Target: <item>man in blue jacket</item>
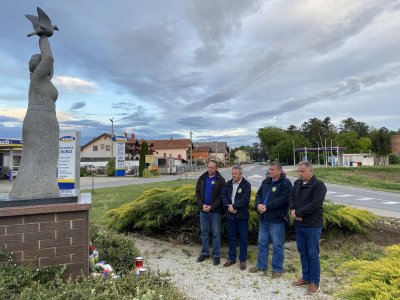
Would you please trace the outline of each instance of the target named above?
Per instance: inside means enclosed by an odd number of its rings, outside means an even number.
[[[316,178],[313,173],[313,167],[308,161],[304,161],[298,164],[298,168],[300,179],[295,181],[292,193],[289,202],[290,214],[295,220],[295,228],[297,249],[300,255],[302,270],[302,278],[292,284],[296,287],[307,286],[307,294],[315,294],[319,291],[320,275],[320,267],[319,244],[320,237],[323,221],[323,202],[326,195],[327,189],[324,183]]]
[[[282,167],[278,162],[272,162],[269,166],[269,175],[262,183],[256,195],[255,207],[260,215],[258,242],[258,259],[256,267],[250,269],[251,274],[262,270],[267,275],[268,264],[269,244],[271,241],[273,246],[272,261],[272,279],[278,278],[282,275],[284,258],[285,224],[287,222],[289,202],[289,196],[292,189],[292,185],[290,181],[283,172]]]
[[[241,270],[245,270],[246,266],[248,241],[249,213],[248,209],[251,193],[251,185],[243,176],[243,169],[239,166],[234,166],[232,169],[232,179],[226,183],[222,193],[222,199],[224,208],[227,210],[227,221],[229,250],[229,259],[224,263],[223,267],[228,267],[236,263],[236,241],[237,233],[239,234],[240,248],[240,253],[239,257]]]
[[[215,160],[211,160],[208,165],[208,171],[202,174],[197,181],[196,190],[196,195],[198,206],[200,213],[200,222],[202,246],[201,255],[198,257],[197,262],[201,262],[209,257],[209,232],[211,227],[213,237],[212,242],[213,246],[213,250],[212,254],[213,258],[213,265],[220,265],[220,254],[221,232],[221,215],[223,212],[221,197],[221,193],[225,184],[225,180],[218,170],[217,162]]]

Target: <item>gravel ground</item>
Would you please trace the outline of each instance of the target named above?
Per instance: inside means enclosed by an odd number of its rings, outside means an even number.
[[[296,288],[291,286],[292,281],[296,275],[292,274],[285,274],[279,279],[272,279],[270,273],[267,277],[261,273],[252,274],[247,271],[252,266],[248,264],[248,269],[244,271],[240,271],[238,263],[228,268],[221,266],[227,260],[222,257],[220,266],[213,266],[210,258],[201,263],[195,262],[200,252],[200,246],[196,246],[180,245],[147,237],[135,236],[133,238],[141,252],[144,259],[144,266],[151,269],[169,273],[174,284],[190,299],[334,299],[325,293],[330,288],[321,286],[321,290],[317,295],[311,296],[305,294],[305,288]],[[287,243],[286,247],[295,247],[294,243]],[[227,248],[221,248],[222,253],[227,253]]]

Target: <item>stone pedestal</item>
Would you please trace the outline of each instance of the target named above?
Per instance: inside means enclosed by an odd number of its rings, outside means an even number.
[[[88,261],[89,237],[88,227],[89,223],[89,211],[91,204],[74,203],[69,203],[49,204],[9,207],[4,207],[0,208],[0,248],[5,248],[13,252],[18,262],[29,262],[36,266],[41,267],[57,264],[66,264],[68,273],[74,278],[82,273],[87,275],[89,270]]]

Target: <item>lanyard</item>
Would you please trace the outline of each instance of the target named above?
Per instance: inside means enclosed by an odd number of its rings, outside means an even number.
[[[268,191],[268,192],[265,198],[264,197],[263,205],[266,205],[267,203],[268,197],[270,193],[270,191]]]

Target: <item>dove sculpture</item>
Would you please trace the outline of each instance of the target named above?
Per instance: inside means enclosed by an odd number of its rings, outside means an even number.
[[[27,15],[25,15],[32,23],[34,31],[28,34],[27,36],[29,37],[34,35],[50,37],[53,35],[54,30],[59,30],[57,26],[53,26],[50,19],[44,11],[39,7],[37,7],[37,10],[38,16],[32,15],[25,14]]]

